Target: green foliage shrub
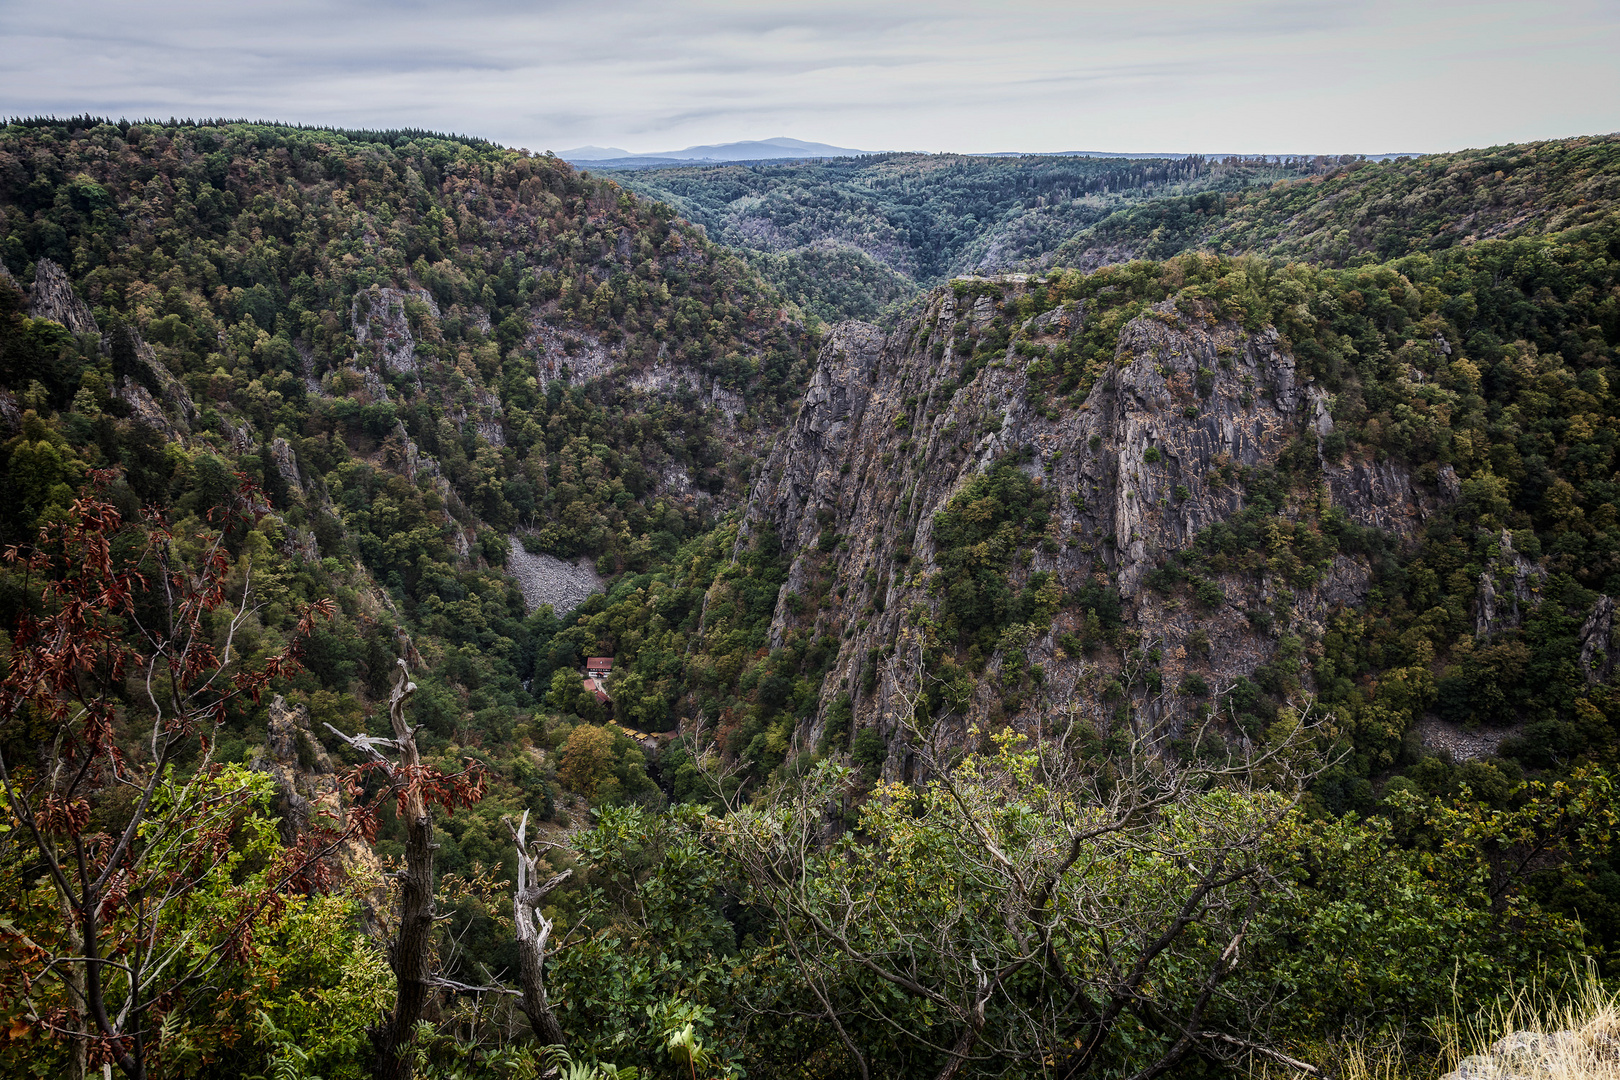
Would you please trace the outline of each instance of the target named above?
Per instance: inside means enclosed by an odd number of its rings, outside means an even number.
[[[1004,459],[974,478],[934,517],[933,528],[938,569],[929,588],[941,596],[940,621],[945,639],[962,648],[974,642],[986,649],[994,645],[1002,630],[1017,614],[1017,601],[1005,578],[1016,554],[1034,544],[1046,525],[1052,499],[1013,462]]]
[[[868,780],[875,780],[879,775],[889,753],[887,742],[883,738],[880,732],[874,727],[862,727],[856,734],[852,743],[850,757],[852,762],[861,770]]]

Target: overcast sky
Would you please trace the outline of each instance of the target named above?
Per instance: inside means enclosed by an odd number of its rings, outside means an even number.
[[[129,118],[225,116],[361,127],[409,126],[474,134],[539,151],[593,143],[646,152],[781,135],[860,148],[967,152],[1093,150],[1278,153],[1432,151],[1620,129],[1620,0],[1518,0],[1510,3],[1392,0],[1136,0],[1126,3],[1013,0],[686,2],[682,0],[487,0],[480,2],[109,0],[0,1],[0,113],[19,115],[90,113]]]

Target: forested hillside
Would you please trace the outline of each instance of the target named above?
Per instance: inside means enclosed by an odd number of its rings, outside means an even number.
[[[1227,254],[1252,252],[1337,266],[1356,261],[1389,260],[1416,252],[1434,252],[1482,239],[1551,233],[1606,217],[1620,201],[1620,140],[1611,135],[1498,147],[1377,162],[1356,161],[1311,177],[1232,194],[1168,198],[1120,210],[1062,243],[1038,260],[1044,265],[1097,265],[1139,258],[1162,259],[1181,251],[1204,248]]]
[[[424,133],[342,133],[256,125],[115,125],[88,120],[14,123],[0,134],[0,385],[7,432],[0,459],[11,497],[0,510],[0,541],[28,546],[43,528],[67,520],[81,490],[95,491],[130,524],[149,506],[186,538],[223,523],[247,624],[234,647],[243,663],[275,654],[294,639],[305,604],[330,599],[333,609],[299,640],[302,673],[275,688],[323,724],[386,731],[379,704],[401,649],[417,665],[414,709],[425,753],[452,763],[472,751],[495,782],[477,820],[463,818],[442,840],[441,867],[455,873],[501,862],[498,814],[530,800],[547,815],[562,790],[552,778],[573,724],[535,728],[536,742],[514,743],[554,680],[598,644],[591,634],[553,639],[561,625],[549,609],[527,612],[517,584],[502,572],[512,542],[607,574],[660,568],[734,504],[771,424],[787,413],[815,344],[754,274],[663,209],[556,161]],[[223,705],[209,751],[214,763],[247,763],[263,755],[265,702]],[[653,790],[638,746],[615,734],[570,789],[606,794],[592,770],[602,767],[625,797]],[[6,571],[0,587],[7,628],[42,610],[29,573]],[[662,608],[675,634],[693,626],[708,578],[698,569]],[[231,518],[243,481],[263,492],[251,520]],[[380,851],[400,850],[387,831]]]
[[[744,255],[770,281],[804,309],[832,323],[845,318],[873,319],[895,300],[906,300],[958,273],[1002,271],[1050,251],[1067,237],[1116,211],[1145,200],[1199,192],[1235,192],[1336,167],[1337,159],[1291,159],[1285,163],[1246,159],[1144,159],[883,154],[845,160],[643,170],[614,175],[631,190],[673,206],[681,215],[704,226],[710,238]]]
[[[124,466],[117,497],[170,505],[203,521],[242,469],[267,490],[290,543],[344,578],[355,559],[410,617],[481,595],[505,612],[507,585],[479,575],[502,564],[510,531],[561,557],[588,556],[606,573],[670,553],[684,533],[707,523],[744,483],[760,423],[783,413],[804,376],[808,342],[752,275],[656,207],[642,206],[610,183],[583,180],[563,163],[464,142],[412,137],[362,139],[282,128],[77,128],[43,124],[8,128],[0,159],[5,202],[4,256],[15,280],[61,291],[63,310],[82,310],[71,328],[24,318],[13,289],[4,377],[18,405],[51,424],[25,441],[50,452],[12,448],[6,462],[24,495],[6,507],[6,539],[26,539],[94,467]],[[454,635],[515,635],[478,626],[491,615],[442,622]],[[636,378],[586,391],[585,378],[621,365]],[[332,657],[337,672],[358,658]],[[523,664],[502,677],[529,677]]]
[[[661,203],[552,159],[422,132],[338,132],[253,124],[115,124],[83,119],[10,123],[0,142],[0,659],[0,1072],[16,1076],[242,1077],[804,1077],[1439,1075],[1462,1025],[1531,984],[1552,995],[1612,972],[1620,931],[1617,467],[1620,221],[1609,204],[1607,139],[1382,164],[924,158],[639,174],[671,188]],[[1047,247],[1128,202],[1072,248],[1078,267],[920,284]],[[524,601],[534,573],[589,594],[571,611]],[[894,325],[811,329],[802,315],[884,309]],[[1145,236],[1164,257],[1099,266]],[[1247,255],[1191,251],[1238,227]]]

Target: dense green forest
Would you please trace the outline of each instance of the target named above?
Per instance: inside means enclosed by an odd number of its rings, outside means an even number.
[[[956,274],[1061,266],[1093,267],[1138,258],[1163,259],[1185,250],[1205,248],[1227,253],[1256,252],[1336,266],[1356,258],[1383,260],[1492,237],[1558,231],[1602,216],[1615,204],[1614,139],[1595,137],[1378,161],[1344,158],[1226,159],[994,158],[899,154],[822,162],[669,168],[626,173],[619,179],[637,193],[667,202],[721,243],[746,255],[767,279],[807,311],[830,321],[845,318],[877,319],[890,304]]]
[[[0,131],[0,470],[12,495],[0,512],[0,656],[0,1067],[9,1076],[260,1076],[901,1076],[1197,1076],[1301,1065],[1349,1076],[1356,1053],[1401,1052],[1412,1076],[1437,1074],[1443,1027],[1523,985],[1612,973],[1620,925],[1614,640],[1595,630],[1619,590],[1620,240],[1607,140],[1582,140],[1373,165],[925,158],[639,174],[662,202],[556,161],[424,132],[339,132],[243,123],[118,124],[85,119],[14,122]],[[1025,284],[968,279],[945,286],[988,313],[934,355],[947,401],[996,365],[1023,365],[1031,411],[1077,411],[1120,361],[1121,332],[1143,318],[1269,328],[1327,399],[1334,431],[1260,468],[1220,467],[1241,508],[1156,566],[1145,587],[1198,613],[1228,603],[1220,583],[1261,582],[1277,602],[1243,613],[1276,657],[1231,686],[1180,684],[1217,725],[1204,741],[1131,738],[1161,662],[1106,573],[1075,589],[1007,577],[1052,535],[1054,500],[1012,455],[989,462],[935,515],[930,565],[898,550],[883,574],[928,574],[933,606],[908,613],[934,681],[899,724],[918,779],[903,784],[877,729],[852,724],[848,690],[825,679],[850,618],[831,520],[793,583],[782,537],[747,513],[746,493],[808,382],[819,337],[802,317],[876,311],[1002,244],[1026,258],[1130,202],[1084,237],[1152,235],[1154,259],[1050,271]],[[1040,723],[935,739],[956,695],[987,686],[1017,718],[1043,677],[1019,652],[1063,611],[1083,616],[1062,647],[1133,674],[1101,687],[1119,722],[1098,732]],[[1411,540],[1348,522],[1321,497],[1324,470],[1348,460],[1397,463],[1443,500]],[[570,612],[528,608],[507,567],[512,544],[595,567],[606,587]],[[1340,553],[1366,561],[1373,588],[1314,637],[1284,614]],[[1511,733],[1492,754],[1459,763],[1426,749],[1416,731],[1427,719]],[[585,656],[615,658],[606,707],[580,680]],[[1085,313],[1059,341],[1034,340],[1032,318],[1061,309]],[[1485,585],[1520,614],[1481,623]],[[1210,219],[1250,255],[1210,254]]]
[[[555,555],[589,557],[605,574],[666,568],[694,535],[704,535],[745,484],[757,431],[785,411],[805,374],[814,343],[746,268],[658,206],[640,204],[610,182],[587,180],[559,161],[421,133],[343,133],[257,125],[118,125],[90,121],[13,123],[0,138],[4,326],[0,360],[12,427],[0,455],[18,495],[3,507],[4,543],[27,543],[63,515],[87,483],[134,523],[145,505],[161,509],[179,536],[199,533],[228,508],[244,478],[262,489],[268,512],[230,532],[230,557],[258,565],[247,655],[270,654],[290,639],[302,604],[329,597],[336,608],[302,643],[302,673],[281,691],[346,731],[373,722],[406,627],[423,668],[414,707],[425,753],[474,752],[496,778],[492,798],[441,836],[441,867],[454,873],[502,861],[498,816],[536,795],[548,816],[562,790],[551,778],[574,725],[539,718],[554,672],[613,645],[606,630],[566,634],[547,608],[528,615],[515,582],[501,573],[509,530]],[[666,396],[554,376],[593,349],[680,375]],[[51,263],[64,269],[84,315],[73,328],[29,316],[25,291]],[[215,735],[214,762],[248,762],[266,737],[263,704],[230,710]],[[689,631],[714,572],[679,563],[678,587],[657,605],[666,638]],[[618,734],[602,752],[625,797],[651,790],[639,748]],[[5,576],[5,623],[15,627],[39,602],[26,576]],[[698,402],[700,384],[733,396],[734,420]],[[646,691],[679,697],[662,669]],[[646,581],[629,576],[612,595],[636,592]],[[600,763],[587,752],[577,768],[590,776]]]
[[[802,163],[683,167],[614,173],[616,179],[638,194],[667,203],[687,219],[704,226],[710,238],[746,255],[762,276],[807,311],[830,322],[848,318],[874,319],[896,300],[905,300],[957,273],[1002,271],[1051,251],[1072,234],[1142,200],[1206,192],[1230,193],[1339,166],[1338,159],[1143,159],[885,154]]]
[[[1167,257],[1183,250],[1204,248],[1224,253],[1252,252],[1336,266],[1355,261],[1383,261],[1418,252],[1435,252],[1482,239],[1555,232],[1606,217],[1620,198],[1620,174],[1615,170],[1620,141],[1611,135],[1498,147],[1377,162],[1357,161],[1308,177],[1226,195],[1197,194],[1124,208],[1059,244],[1040,261],[1050,265],[1078,265],[1105,252],[1109,261]]]

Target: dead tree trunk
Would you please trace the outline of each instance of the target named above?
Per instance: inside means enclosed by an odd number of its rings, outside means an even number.
[[[404,870],[400,878],[400,922],[391,957],[398,987],[394,1012],[373,1037],[377,1055],[373,1074],[381,1080],[402,1080],[411,1074],[410,1064],[403,1054],[429,996],[431,976],[431,940],[434,912],[434,862],[433,823],[424,800],[419,776],[421,764],[412,729],[404,716],[404,704],[417,687],[409,679],[404,660],[399,661],[390,698],[390,720],[400,755],[395,783],[403,783],[404,824],[407,832]]]
[[[371,1031],[375,1056],[372,1074],[379,1080],[408,1080],[412,1070],[406,1051],[432,988],[431,952],[434,915],[434,858],[433,825],[424,794],[421,761],[414,739],[414,730],[405,718],[404,705],[417,686],[409,680],[405,662],[402,658],[394,675],[389,710],[394,739],[381,740],[362,735],[350,737],[327,725],[329,730],[384,765],[397,798],[406,832],[405,868],[397,875],[400,889],[399,927],[390,949],[390,963],[396,977],[397,992],[394,1012]],[[397,764],[389,761],[376,749],[377,745],[393,746],[400,753]]]
[[[545,897],[572,874],[572,870],[565,870],[542,883],[536,881],[536,863],[526,844],[527,810],[514,833],[518,856],[518,878],[514,901],[514,921],[520,961],[520,976],[523,990],[522,1009],[529,1019],[534,1034],[542,1045],[565,1045],[565,1036],[549,1002],[543,979],[543,965],[552,924],[540,911]]]

